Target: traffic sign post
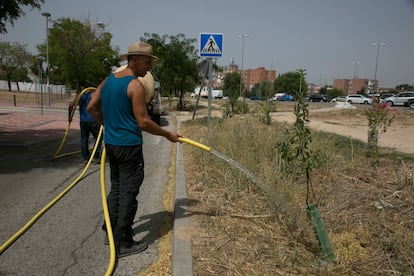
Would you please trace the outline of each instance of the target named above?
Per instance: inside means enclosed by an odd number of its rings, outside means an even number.
[[[223,48],[222,47],[223,38],[223,34],[217,33],[200,33],[200,49],[199,47],[201,57],[221,57]]]
[[[212,57],[222,57],[222,50],[223,34],[217,33],[200,33],[200,48],[199,46],[200,57],[207,57],[208,59],[209,82],[208,85],[208,123],[207,140],[209,139],[210,125],[211,102],[212,92]]]

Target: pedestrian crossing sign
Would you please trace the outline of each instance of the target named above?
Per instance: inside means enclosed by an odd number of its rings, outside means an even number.
[[[200,56],[203,57],[221,57],[222,55],[222,48],[223,34],[215,33],[200,33]]]

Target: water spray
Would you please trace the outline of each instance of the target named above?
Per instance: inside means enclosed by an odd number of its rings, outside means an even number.
[[[242,167],[239,163],[215,150],[210,147],[187,138],[179,138],[179,141],[186,143],[201,149],[208,152],[225,161],[231,165],[236,168],[246,176],[258,186],[262,190],[269,194],[273,193],[273,197],[278,197],[277,209],[291,217],[295,217],[287,209],[282,206],[283,201],[277,194],[272,191],[266,186],[264,182],[257,178],[253,173],[246,169]],[[307,205],[306,211],[310,220],[312,221],[315,235],[319,243],[322,253],[321,257],[329,262],[333,262],[335,258],[329,239],[328,234],[321,215],[319,211],[315,205]]]
[[[187,138],[179,138],[179,141],[182,142],[189,144],[208,152],[225,161],[237,169],[244,174],[252,181],[257,184],[260,188],[264,189],[265,187],[264,183],[253,174],[253,173],[246,169],[242,167],[239,163],[234,160],[215,150],[210,147],[200,143]]]

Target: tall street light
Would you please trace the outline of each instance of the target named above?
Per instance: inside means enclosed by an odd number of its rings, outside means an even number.
[[[356,79],[358,78],[358,71],[357,66],[361,63],[358,61],[353,61],[352,63],[354,66],[354,74],[353,78]]]
[[[248,34],[239,34],[238,37],[242,39],[242,51],[241,62],[241,66],[240,83],[240,97],[242,97],[243,78],[243,67],[244,51],[244,39],[250,35]]]
[[[276,61],[276,58],[272,57],[274,58],[269,58],[269,60],[271,63],[271,70],[273,70],[274,61]]]
[[[50,96],[50,90],[49,75],[50,71],[49,64],[49,57],[48,40],[48,24],[49,18],[51,15],[51,14],[47,12],[42,12],[44,13],[40,14],[46,18],[46,52],[47,58],[46,56],[47,70],[47,87],[49,100],[48,102],[50,107],[51,101]]]
[[[371,44],[371,46],[376,46],[377,48],[376,61],[374,77],[374,93],[377,92],[378,87],[377,76],[377,72],[379,56],[379,51],[381,46],[386,46],[386,43],[373,43],[375,44]]]

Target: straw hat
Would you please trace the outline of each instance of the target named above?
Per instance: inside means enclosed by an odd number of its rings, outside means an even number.
[[[139,77],[137,78],[143,85],[145,89],[145,100],[148,105],[149,102],[154,94],[154,79],[152,73],[149,71],[147,71],[146,75],[143,77]],[[126,69],[127,67],[127,65],[123,65],[116,69],[115,72],[116,73],[120,72]]]
[[[152,57],[154,61],[156,61],[160,59],[154,55],[153,54],[153,47],[149,44],[145,42],[134,42],[128,46],[128,53],[124,54],[123,53],[120,57],[121,60],[126,60],[128,56],[133,55],[141,55],[148,56]]]

